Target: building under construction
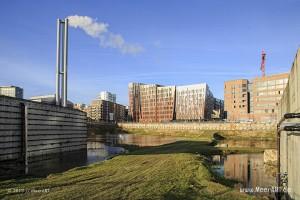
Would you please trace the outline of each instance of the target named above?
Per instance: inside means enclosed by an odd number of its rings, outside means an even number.
[[[129,113],[133,121],[138,122],[166,122],[176,120],[189,121],[204,120],[211,119],[214,107],[214,97],[206,83],[183,86],[164,86],[155,84],[129,83]]]
[[[246,121],[269,122],[276,121],[278,110],[278,105],[280,100],[282,96],[288,80],[288,73],[284,73],[267,76],[257,77],[250,81],[246,79],[242,79],[226,81],[224,85],[224,98],[225,110],[227,117],[227,121]]]

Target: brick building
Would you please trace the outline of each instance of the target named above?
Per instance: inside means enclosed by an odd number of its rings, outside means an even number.
[[[227,120],[232,121],[246,121],[269,122],[276,121],[276,118],[278,110],[278,105],[288,80],[288,73],[284,73],[282,74],[278,74],[267,76],[254,78],[252,81],[245,79],[234,80],[226,81],[224,85],[224,108],[227,116]]]
[[[93,101],[92,102],[87,108],[87,116],[89,120],[98,122],[102,121],[106,122],[117,121],[124,121],[126,120],[125,113],[125,106],[109,101],[107,101],[98,99]]]
[[[165,86],[154,84],[130,83],[129,86],[129,113],[133,121],[138,122],[166,122],[174,120],[197,120],[210,119],[213,108],[214,98],[207,85],[208,84],[199,84],[184,86]]]
[[[250,119],[249,118],[249,113],[248,115],[250,107],[249,96],[249,89],[248,91],[249,81],[246,79],[240,79],[238,80],[234,80],[226,81],[224,85],[224,109],[226,112],[227,119],[231,121],[246,120]]]
[[[282,74],[278,74],[269,76],[261,77],[257,77],[253,79],[252,86],[252,91],[253,95],[250,97],[253,102],[253,117],[255,121],[273,121],[277,120],[278,106],[288,81],[288,73],[284,73]]]

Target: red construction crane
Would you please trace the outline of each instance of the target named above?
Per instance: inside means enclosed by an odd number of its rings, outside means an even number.
[[[265,74],[265,64],[266,54],[264,50],[262,50],[262,52],[261,57],[262,55],[261,60],[261,65],[260,70],[262,71],[262,75],[264,78]]]

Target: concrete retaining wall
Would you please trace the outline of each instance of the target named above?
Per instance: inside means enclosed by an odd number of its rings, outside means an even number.
[[[203,122],[199,123],[118,123],[119,128],[130,129],[150,129],[157,130],[155,129],[166,130],[203,130],[224,131],[275,131],[276,125],[277,124],[269,123],[218,123]]]
[[[281,132],[280,147],[280,169],[281,173],[288,173],[288,180],[289,196],[293,199],[300,199],[300,172],[299,168],[300,162],[300,132]],[[289,76],[289,80],[287,86],[285,90],[279,106],[279,115],[278,119],[282,118],[285,113],[300,113],[300,50],[299,48],[296,56]],[[288,121],[294,123],[300,123],[300,119],[296,119]]]
[[[86,149],[87,131],[87,118],[85,113],[78,110],[51,105],[3,96],[0,96],[0,161],[9,160],[23,160],[26,155],[27,159],[38,156],[82,149]]]
[[[197,137],[210,139],[218,135],[214,135],[216,133],[220,136],[227,138],[236,138],[267,139],[275,139],[275,132],[276,124],[252,123],[218,123],[203,122],[199,123],[151,123],[147,124],[135,123],[118,123],[118,127],[124,132],[141,134],[150,134],[171,136],[182,137],[180,136],[189,137]]]

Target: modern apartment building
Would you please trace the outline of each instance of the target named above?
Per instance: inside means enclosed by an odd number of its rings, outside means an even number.
[[[157,93],[156,112],[157,116],[156,117],[156,121],[163,122],[165,122],[170,121],[175,119],[175,86],[160,86],[162,87],[157,87]]]
[[[175,86],[163,86],[155,84],[129,83],[129,113],[133,121],[138,122],[162,122],[174,120]]]
[[[210,119],[211,117],[212,112],[214,104],[214,99],[213,95],[209,89],[208,85],[205,83],[201,83],[203,84],[196,84],[192,85],[180,86],[176,87],[176,120],[197,120]]]
[[[154,84],[130,83],[129,86],[129,113],[133,121],[138,122],[166,122],[174,120],[199,120],[210,119],[213,108],[214,98],[207,85],[208,84],[199,84],[184,86],[165,86]]]
[[[227,116],[227,120],[232,121],[246,121],[269,122],[276,121],[276,118],[278,109],[278,105],[288,80],[288,73],[281,74],[277,74],[268,76],[261,77],[257,77],[250,81],[246,79],[242,79],[236,80],[226,81],[224,85],[224,97],[225,111]]]
[[[93,100],[91,104],[87,107],[87,116],[89,120],[97,122],[103,121],[107,122],[116,121],[124,121],[125,119],[125,106],[113,102],[97,99],[95,100]]]
[[[0,95],[8,96],[18,98],[23,98],[23,89],[19,87],[15,86],[0,86]]]
[[[129,97],[129,102],[128,115],[130,116],[131,120],[135,122],[139,122],[141,110],[141,103],[140,90],[140,86],[145,84],[139,83],[129,83],[128,88],[129,89],[128,93]]]
[[[98,99],[112,102],[116,103],[116,94],[114,94],[110,92],[106,91],[102,91],[102,93],[101,91],[98,97]]]

